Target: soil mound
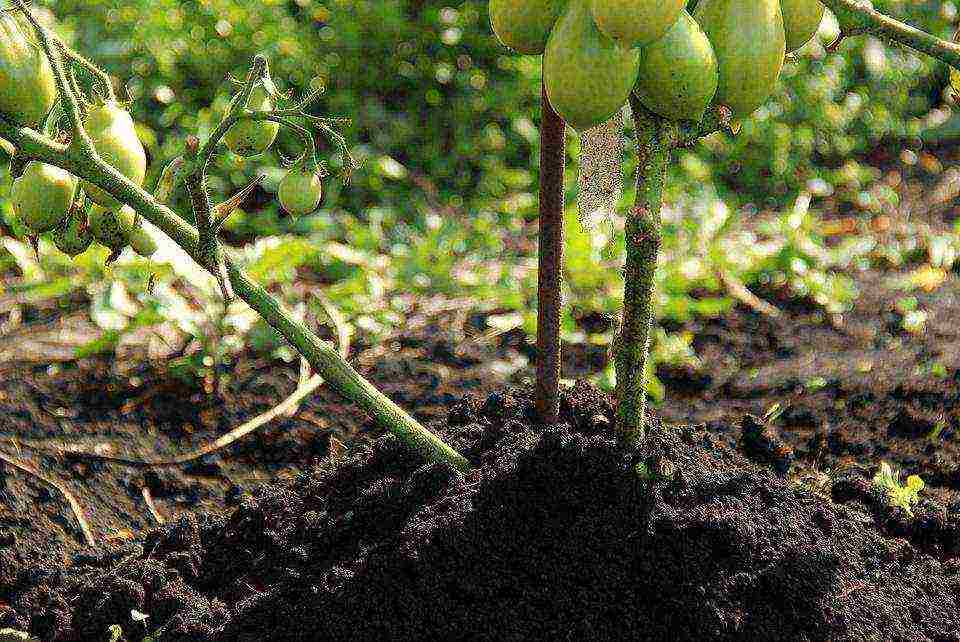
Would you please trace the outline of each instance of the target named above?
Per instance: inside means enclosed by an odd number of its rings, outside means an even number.
[[[862,484],[850,479],[838,505],[791,484],[695,428],[657,428],[641,449],[627,450],[612,437],[613,411],[605,395],[581,383],[564,395],[562,424],[546,430],[535,424],[529,392],[511,391],[460,401],[437,429],[477,466],[465,476],[443,465],[424,465],[388,435],[285,483],[267,486],[244,498],[228,518],[188,514],[132,545],[76,556],[69,567],[38,561],[24,567],[0,548],[0,627],[27,628],[44,640],[89,642],[103,639],[107,626],[119,623],[132,641],[159,630],[156,641],[202,641],[438,639],[560,640],[564,639],[863,640],[960,640],[960,565],[945,552],[956,550],[955,529],[941,523],[934,548],[885,535]],[[130,621],[132,608],[148,615],[147,626]]]

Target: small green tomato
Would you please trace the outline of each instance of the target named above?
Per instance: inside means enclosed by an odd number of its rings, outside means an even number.
[[[148,258],[154,254],[158,248],[157,243],[143,227],[136,227],[128,234],[128,241],[134,252],[143,257]]]
[[[282,180],[279,186],[278,193],[279,200],[285,211],[296,217],[311,213],[317,209],[322,197],[322,180],[318,173],[301,168],[292,168]]]
[[[67,217],[54,232],[52,239],[56,247],[61,251],[71,257],[75,257],[87,250],[93,242],[93,236],[88,223],[86,215],[82,212],[73,211]]]
[[[97,205],[93,205],[90,210],[89,215],[90,228],[94,238],[101,244],[113,251],[119,253],[128,243],[128,238],[134,228],[135,220],[135,213],[133,209],[125,206],[118,210],[109,210]]]
[[[259,121],[243,119],[233,125],[224,136],[224,141],[227,147],[235,154],[242,157],[252,157],[263,153],[271,147],[279,131],[279,124],[271,121]],[[266,91],[261,85],[257,85],[252,92],[246,106],[249,110],[265,112],[271,111],[273,107],[272,103]]]
[[[24,224],[34,233],[44,233],[56,229],[66,216],[73,202],[78,182],[73,175],[57,167],[36,161],[30,161],[25,167],[22,175],[14,181],[11,194],[11,200],[16,213]]]

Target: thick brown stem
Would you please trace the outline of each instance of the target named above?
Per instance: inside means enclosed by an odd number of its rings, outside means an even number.
[[[559,386],[561,371],[560,319],[562,302],[563,230],[565,150],[565,123],[550,105],[545,87],[542,87],[542,120],[541,125],[539,241],[537,364],[536,406],[541,422],[554,425],[559,419]]]

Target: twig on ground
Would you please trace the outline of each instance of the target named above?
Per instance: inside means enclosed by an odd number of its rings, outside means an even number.
[[[161,526],[165,524],[165,520],[158,510],[153,500],[151,492],[147,486],[143,486],[142,491],[142,495],[149,511],[157,523]]]
[[[716,273],[722,285],[727,292],[738,301],[761,315],[768,316],[776,318],[781,316],[781,311],[776,307],[770,303],[758,297],[745,286],[740,280],[728,273],[721,270]]]
[[[18,447],[22,446],[39,452],[65,454],[75,457],[89,458],[121,464],[146,467],[175,466],[194,461],[226,447],[281,416],[292,416],[302,402],[320,387],[324,382],[323,377],[317,374],[305,377],[304,373],[310,372],[301,368],[300,381],[296,390],[276,406],[239,426],[208,444],[172,458],[138,459],[89,451],[78,446],[61,443],[57,448],[35,441],[5,437],[1,439]],[[351,337],[350,328],[341,312],[322,294],[317,294],[318,299],[337,331],[339,352],[345,359],[349,353]]]
[[[46,476],[27,464],[1,452],[0,453],[0,459],[20,470],[39,479],[60,492],[68,502],[75,516],[86,541],[89,546],[96,546],[96,541],[93,535],[90,527],[83,513],[82,507],[70,491],[59,482]]]
[[[298,386],[297,390],[275,407],[232,430],[208,444],[172,458],[139,459],[90,451],[75,445],[61,443],[55,448],[48,444],[20,439],[15,441],[22,447],[49,454],[66,454],[74,457],[87,458],[133,466],[148,467],[176,466],[194,461],[232,444],[285,413],[288,409],[297,405],[316,390],[324,381],[320,375],[313,375],[304,385]],[[13,443],[13,439],[4,437],[4,440]]]

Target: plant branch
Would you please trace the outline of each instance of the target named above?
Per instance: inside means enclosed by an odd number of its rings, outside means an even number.
[[[653,300],[657,262],[661,243],[661,212],[666,169],[671,149],[662,138],[663,130],[662,120],[647,117],[638,99],[631,95],[631,105],[636,123],[638,160],[636,201],[634,208],[627,218],[625,230],[626,250],[624,304],[623,315],[614,348],[617,379],[618,415],[618,431],[628,443],[635,445],[643,438],[645,430],[646,374],[654,312]]]
[[[246,80],[221,121],[198,152],[194,165],[190,168],[190,173],[205,173],[210,160],[215,152],[217,147],[231,127],[247,112],[246,105],[257,83],[261,81],[268,73],[267,59],[262,54],[257,54],[254,58]]]
[[[60,42],[44,27],[40,23],[29,9],[25,0],[13,0],[15,5],[33,27],[41,48],[51,67],[58,90],[64,111],[70,122],[73,136],[72,145],[77,145],[89,158],[97,158],[96,151],[83,126],[81,109],[78,96],[74,93],[71,81],[63,65],[63,58],[65,46]]]
[[[821,0],[822,3],[834,13],[841,28],[841,39],[848,35],[870,33],[929,55],[955,68],[960,70],[960,45],[936,37],[917,28],[897,20],[873,9],[872,4],[866,0]]]
[[[116,95],[109,75],[83,56],[63,43],[57,38],[55,38],[69,60],[70,60],[84,69],[95,78],[100,80],[106,91],[106,97],[112,101],[116,101]]]
[[[229,254],[225,252],[224,263],[235,292],[286,339],[334,389],[357,404],[381,425],[394,433],[410,447],[431,462],[446,462],[460,470],[468,470],[469,464],[465,458],[414,419],[366,380],[338,354],[331,344],[323,340],[294,318],[288,310],[262,287],[250,279]],[[0,117],[0,136],[12,142],[23,158],[47,163],[61,168],[100,187],[124,204],[131,207],[160,229],[206,269],[211,269],[200,261],[198,231],[177,214],[99,158],[93,159],[74,148],[55,143],[32,129],[19,127]]]
[[[206,181],[205,171],[200,169],[192,172],[185,178],[185,186],[188,192],[199,235],[198,248],[198,261],[216,277],[226,306],[236,298],[224,260],[223,249],[217,239],[217,235],[212,220],[213,207]],[[187,154],[192,161],[196,162],[199,146],[199,140],[191,135],[187,142]]]
[[[538,300],[536,408],[541,422],[545,424],[556,424],[559,420],[560,399],[559,388],[561,373],[561,345],[560,332],[562,301],[563,236],[565,144],[565,123],[552,107],[543,85],[541,100],[540,170]]]

